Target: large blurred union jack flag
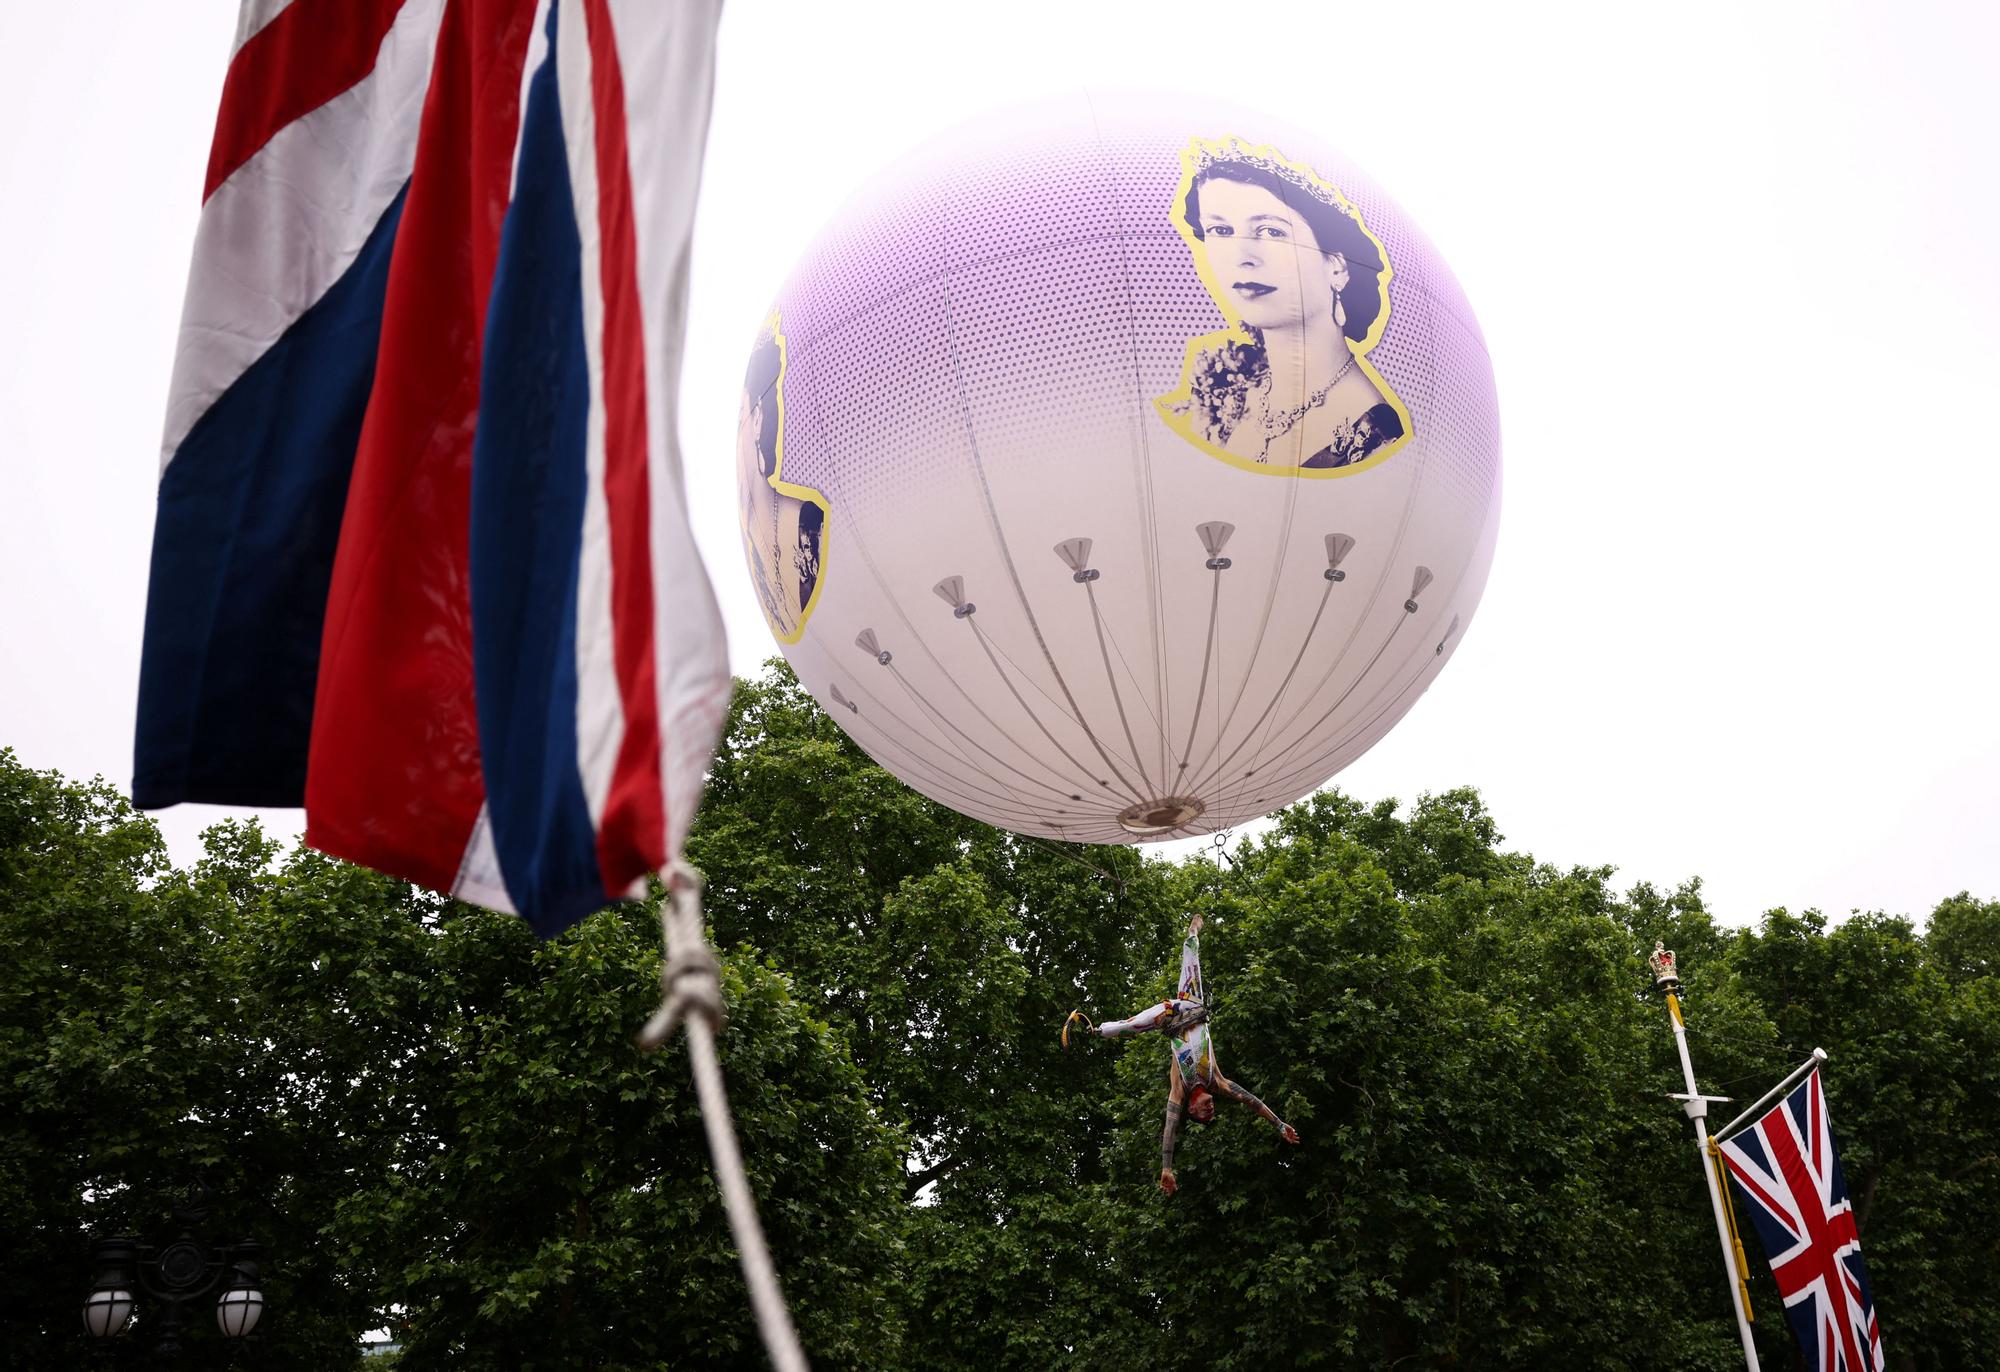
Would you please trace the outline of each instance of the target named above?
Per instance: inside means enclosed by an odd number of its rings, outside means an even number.
[[[188,801],[305,807],[312,845],[484,905],[518,911],[547,935],[643,885],[676,854],[696,802],[730,688],[719,614],[692,539],[674,430],[692,219],[712,83],[718,0],[244,0],[213,139],[168,404],[139,693],[133,798],[148,809]]]
[[[1764,1116],[1718,1145],[1764,1245],[1788,1317],[1808,1365],[1817,1372],[1882,1372],[1886,1367],[1880,1331],[1847,1186],[1832,1136],[1819,1072],[1815,1070]]]

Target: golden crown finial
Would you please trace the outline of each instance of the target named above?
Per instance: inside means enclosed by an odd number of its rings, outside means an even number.
[[[1649,965],[1653,971],[1655,986],[1664,989],[1673,989],[1679,986],[1675,953],[1665,948],[1663,940],[1656,940],[1655,949],[1648,959]]]

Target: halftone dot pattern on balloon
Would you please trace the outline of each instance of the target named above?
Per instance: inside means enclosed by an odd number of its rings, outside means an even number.
[[[985,624],[1034,709],[1056,706],[1039,657],[1024,649],[1022,612],[1074,616],[1087,597],[1050,550],[1056,538],[1091,537],[1120,658],[1113,669],[1151,757],[1144,716],[1164,714],[1172,758],[1182,756],[1203,644],[1201,614],[1152,635],[1128,616],[1143,611],[1153,548],[1178,602],[1209,601],[1192,523],[1221,517],[1242,524],[1232,551],[1246,569],[1222,582],[1230,616],[1253,619],[1272,585],[1290,606],[1321,599],[1324,559],[1316,544],[1355,509],[1407,498],[1433,510],[1401,544],[1392,521],[1365,528],[1349,579],[1265,738],[1284,737],[1276,721],[1332,703],[1308,699],[1339,639],[1366,628],[1326,689],[1340,691],[1398,615],[1412,565],[1428,559],[1439,579],[1420,618],[1426,646],[1438,638],[1475,549],[1450,528],[1479,529],[1497,483],[1497,423],[1485,351],[1451,273],[1373,185],[1324,159],[1305,140],[1270,139],[1345,192],[1394,262],[1390,320],[1367,360],[1414,417],[1415,436],[1377,468],[1330,480],[1231,469],[1166,426],[1153,401],[1180,388],[1187,343],[1228,323],[1202,284],[1175,221],[1185,139],[1250,130],[1199,125],[1101,140],[1081,125],[1039,139],[973,139],[973,149],[925,154],[889,174],[888,187],[852,205],[808,253],[780,298],[787,338],[785,479],[826,492],[831,505],[829,607],[846,586],[858,597],[813,622],[801,650],[909,717],[911,748],[948,743],[934,764],[944,776],[985,765],[897,690],[941,689],[927,672],[969,673],[997,689],[984,659],[954,660],[971,636],[930,593],[933,578],[975,570],[931,549],[872,585],[861,562],[843,559],[842,533],[865,523],[878,551],[907,520],[960,530],[968,548],[1007,540],[1023,597],[974,574],[965,589]],[[1352,701],[1283,761],[1286,771],[1385,731],[1415,698],[1422,663],[1399,655],[1356,690]],[[1219,738],[1205,719],[1227,690],[1252,715],[1270,695],[1263,684],[1245,698],[1249,666],[1223,653],[1189,755],[1204,756]],[[1081,709],[1117,755],[1127,754],[1092,646],[1087,661],[1063,660],[1077,682],[1101,693]],[[1241,773],[1277,774],[1258,743],[1223,771],[1210,799],[1256,795]],[[1020,734],[1005,745],[972,719],[962,721],[1009,758],[1022,743],[1041,748],[1010,701],[993,696],[993,721]],[[896,671],[877,678],[846,639],[870,626],[898,651]],[[1300,640],[1285,607],[1261,653],[1288,660]],[[1120,840],[1108,815],[1053,821],[1080,838]],[[1249,817],[1229,804],[1190,828],[1211,828]],[[1250,719],[1224,720],[1223,755],[1235,748]],[[1085,745],[1049,715],[1091,772],[1101,770]],[[999,484],[983,499],[970,476],[979,469]],[[1017,794],[1021,781],[995,773],[988,787]],[[827,693],[827,671],[814,662],[807,686]],[[1282,547],[1258,546],[1276,535],[1297,514]],[[1174,656],[1173,672],[1150,662],[1149,651]]]
[[[795,345],[794,389],[787,395],[787,477],[826,492],[837,524],[856,507],[881,508],[905,493],[922,473],[915,456],[953,453],[964,445],[965,433],[955,393],[942,287],[933,281],[872,302],[865,312],[853,313],[835,329]],[[801,461],[795,472],[791,464],[795,453]]]
[[[1147,402],[1176,388],[1185,341],[1227,323],[1190,268],[1187,246],[1173,226],[1180,149],[1161,140],[1125,139],[1009,153],[954,175],[934,175],[866,205],[848,231],[821,245],[803,265],[788,292],[788,329],[800,358],[788,402],[816,414],[818,426],[788,433],[788,480],[873,501],[895,496],[923,470],[908,454],[963,447],[966,416],[932,403],[932,383],[963,388],[974,440],[984,447],[1020,438],[1023,458],[1063,465],[1076,447],[1098,452],[1128,431],[1129,416],[1113,413],[1136,388]],[[1389,325],[1368,359],[1411,410],[1420,431],[1411,447],[1446,445],[1438,471],[1462,503],[1483,503],[1491,489],[1490,434],[1473,432],[1467,445],[1451,442],[1464,419],[1491,404],[1452,385],[1462,351],[1484,352],[1456,323],[1463,304],[1435,299],[1431,286],[1456,296],[1456,282],[1431,270],[1428,244],[1412,237],[1372,186],[1352,175],[1342,188],[1388,249],[1395,266]],[[912,353],[897,345],[937,323],[943,310],[951,323],[932,340],[945,346]],[[821,446],[846,454],[839,473],[820,471]],[[1052,433],[1047,417],[1060,415],[1066,432]],[[821,384],[821,372],[841,378],[837,388]]]

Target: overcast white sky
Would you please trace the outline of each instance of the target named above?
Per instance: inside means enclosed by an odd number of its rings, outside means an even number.
[[[1390,737],[1337,780],[1366,799],[1477,785],[1513,846],[1559,864],[1615,864],[1622,881],[1703,879],[1721,917],[1748,921],[1770,906],[1921,913],[1959,889],[2000,897],[2000,700],[1991,525],[2000,513],[2000,81],[2000,9],[1982,4],[1537,5],[1112,3],[880,4],[740,0],[726,13],[701,213],[682,428],[699,536],[728,617],[735,670],[748,673],[773,649],[736,547],[732,458],[737,393],[748,343],[795,258],[850,189],[944,126],[1011,101],[1080,88],[1216,92],[1324,133],[1386,186],[1454,264],[1492,347],[1505,431],[1505,515],[1485,602],[1450,667]],[[32,765],[126,784],[161,418],[209,136],[235,19],[235,0],[120,4],[4,7],[0,29],[14,58],[0,111],[0,740]],[[184,806],[162,817],[181,862],[219,810]]]

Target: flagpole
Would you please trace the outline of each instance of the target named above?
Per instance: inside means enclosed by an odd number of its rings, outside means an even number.
[[[1823,1049],[1815,1047],[1810,1058],[1791,1073],[1784,1080],[1715,1134],[1715,1141],[1719,1144],[1734,1134],[1748,1121],[1757,1116],[1776,1100],[1786,1095],[1807,1075],[1818,1068],[1828,1057]]]
[[[1697,1147],[1726,1271],[1729,1275],[1732,1306],[1749,1372],[1762,1372],[1751,1333],[1746,1281],[1739,1244],[1734,1242],[1705,1123],[1708,1103],[1728,1098],[1703,1096],[1698,1091],[1686,1042],[1685,1026],[1678,998],[1680,986],[1674,956],[1658,941],[1649,962],[1654,974],[1654,989],[1660,992],[1668,1009],[1686,1088],[1685,1093],[1673,1093],[1694,1125]]]

